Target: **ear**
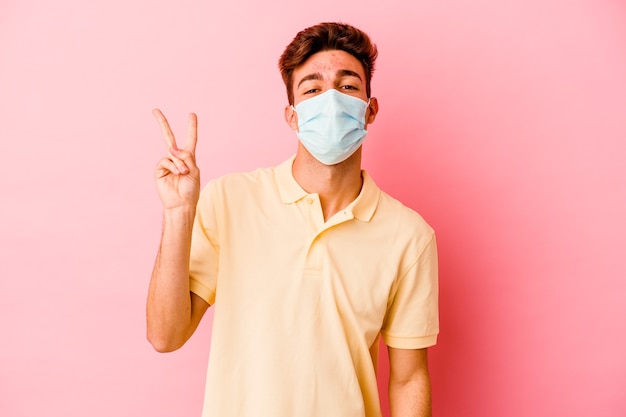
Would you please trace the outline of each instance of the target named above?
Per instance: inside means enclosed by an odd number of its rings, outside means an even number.
[[[369,106],[366,113],[365,117],[366,125],[373,123],[375,119],[379,109],[377,98],[373,97],[371,97],[369,102]]]
[[[291,105],[289,105],[285,107],[284,114],[285,120],[288,125],[289,125],[291,129],[297,132],[298,130],[298,124],[297,113]]]

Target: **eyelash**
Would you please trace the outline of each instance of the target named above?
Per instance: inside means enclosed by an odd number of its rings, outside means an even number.
[[[357,88],[351,85],[344,85],[339,87],[341,88],[339,89],[352,90],[357,90]],[[314,88],[314,89],[310,89],[304,92],[305,96],[307,94],[313,94],[321,90]]]

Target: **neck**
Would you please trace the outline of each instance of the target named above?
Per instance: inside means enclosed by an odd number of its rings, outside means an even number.
[[[307,193],[317,193],[319,196],[325,221],[354,201],[359,194],[362,186],[361,165],[361,152],[360,148],[346,160],[336,165],[324,165],[313,157],[300,143],[293,165],[293,172],[294,178]]]

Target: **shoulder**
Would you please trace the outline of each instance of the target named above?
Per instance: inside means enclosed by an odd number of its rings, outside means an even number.
[[[219,196],[231,198],[248,197],[261,193],[266,193],[275,188],[275,173],[276,167],[263,167],[252,171],[231,173],[209,180],[207,184],[203,187],[201,198],[215,198]]]
[[[364,184],[357,209],[363,219],[368,219],[369,229],[386,238],[393,237],[393,243],[402,246],[409,246],[416,250],[415,246],[424,247],[434,239],[434,230],[416,210],[407,206],[380,188],[366,171],[363,171]]]
[[[400,201],[381,190],[380,197],[377,210],[375,214],[391,224],[395,224],[399,228],[407,229],[411,232],[418,232],[429,235],[434,234],[434,230],[422,216],[415,210],[405,205]]]
[[[273,182],[275,167],[263,167],[251,171],[243,172],[230,173],[209,181],[209,185],[212,181],[216,187],[221,187],[235,185],[261,185],[269,182]]]
[[[435,232],[428,222],[415,210],[407,206],[400,201],[381,190],[377,208],[371,222],[375,225],[375,229],[381,232],[394,250],[407,256],[409,262],[413,262],[422,253],[428,248],[436,245]]]

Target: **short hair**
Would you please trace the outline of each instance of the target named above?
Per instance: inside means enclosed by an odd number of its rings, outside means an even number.
[[[293,73],[296,68],[304,63],[309,57],[318,52],[329,50],[342,50],[352,55],[360,61],[363,66],[366,79],[366,91],[368,99],[371,94],[371,80],[378,52],[375,44],[373,44],[366,33],[350,25],[342,23],[326,22],[304,29],[298,33],[284,51],[279,60],[278,65],[286,87],[289,104],[294,104],[293,79]]]

